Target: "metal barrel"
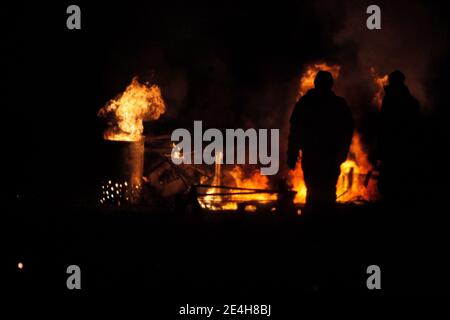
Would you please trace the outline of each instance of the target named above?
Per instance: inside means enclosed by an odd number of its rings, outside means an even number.
[[[101,191],[100,202],[112,204],[119,206],[126,203],[137,203],[140,199],[144,166],[144,139],[137,141],[120,141],[104,140],[104,153],[105,157],[102,162],[104,163],[103,178],[101,184]]]

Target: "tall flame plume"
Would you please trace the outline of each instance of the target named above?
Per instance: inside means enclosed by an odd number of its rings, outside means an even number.
[[[165,111],[165,104],[159,87],[155,85],[141,84],[135,76],[122,94],[111,100],[103,107],[99,111],[97,115],[108,120],[108,127],[104,133],[104,139],[108,140],[123,141],[138,141],[142,138],[144,121],[157,120]]]

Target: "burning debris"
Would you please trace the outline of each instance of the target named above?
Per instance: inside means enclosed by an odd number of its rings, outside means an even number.
[[[253,212],[257,210],[257,205],[275,201],[277,200],[276,190],[270,190],[268,177],[260,174],[259,171],[253,171],[247,178],[242,166],[236,165],[230,170],[223,172],[221,163],[222,153],[216,155],[215,173],[211,185],[203,184],[196,187],[199,189],[199,202],[202,208],[213,210],[237,210],[240,208],[246,211]],[[223,177],[228,182],[226,186],[222,185]]]
[[[234,129],[226,129],[224,135],[219,129],[207,129],[203,134],[202,121],[194,121],[194,135],[192,140],[190,132],[187,129],[181,128],[174,130],[171,136],[172,141],[179,142],[172,148],[172,162],[177,165],[182,164],[201,164],[203,163],[211,165],[218,162],[229,164],[246,164],[246,156],[248,156],[248,164],[260,164],[260,170],[263,175],[274,175],[278,173],[279,167],[279,129],[258,129],[250,128],[244,131],[242,128]],[[203,150],[203,142],[211,142],[206,146]],[[192,144],[194,148],[192,153],[191,148]],[[270,144],[270,153],[269,150],[269,142]],[[220,158],[216,157],[220,154]]]
[[[373,202],[379,199],[376,179],[378,175],[373,168],[372,164],[368,160],[366,152],[364,151],[361,143],[359,134],[354,134],[347,159],[344,163],[341,164],[341,173],[337,185],[337,202],[345,202],[364,201]]]
[[[208,173],[212,167],[205,165],[191,164],[173,165],[173,157],[181,159],[194,155],[195,151],[186,153],[174,147],[169,135],[161,137],[143,137],[143,121],[156,120],[166,111],[159,87],[139,83],[135,77],[125,91],[100,110],[98,115],[107,119],[109,127],[103,135],[117,164],[108,179],[103,183],[100,203],[111,203],[118,206],[124,203],[135,203],[139,201],[142,188],[149,187],[161,197],[167,199],[190,190],[199,207],[210,211],[225,210],[253,212],[264,206],[270,212],[282,211],[289,207],[286,203],[304,204],[306,199],[306,190],[300,158],[294,170],[290,171],[286,180],[281,179],[275,180],[261,174],[254,166],[240,164],[232,166],[222,165],[224,154],[216,151],[214,173]],[[377,173],[373,168],[362,145],[360,134],[355,131],[347,159],[341,166],[341,173],[338,180],[336,194],[338,202],[370,202],[379,199],[376,184]],[[324,62],[308,66],[300,79],[298,99],[314,86],[314,79],[318,71],[323,70],[331,72],[334,78],[338,78],[341,69],[340,65],[329,65]],[[380,101],[385,79],[377,75],[373,69],[371,71],[377,90],[373,101]],[[156,154],[159,160],[153,164],[144,166],[144,156],[150,153]],[[155,140],[159,146],[151,145]]]

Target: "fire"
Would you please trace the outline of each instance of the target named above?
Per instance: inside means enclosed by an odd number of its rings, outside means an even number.
[[[234,183],[231,188],[224,189],[218,188],[221,184],[223,174],[221,162],[222,162],[222,153],[218,153],[216,156],[215,173],[211,188],[208,187],[207,194],[203,199],[199,201],[202,207],[212,210],[238,210],[238,203],[248,203],[244,208],[245,211],[252,212],[256,211],[257,207],[251,203],[258,202],[272,201],[276,200],[276,195],[268,193],[258,193],[258,191],[256,190],[269,189],[269,180],[267,176],[262,176],[258,170],[253,171],[248,177],[241,166],[235,166],[230,170],[225,173],[231,177]],[[237,188],[246,189],[248,190],[241,190]]]
[[[298,93],[297,100],[304,95],[305,95],[308,90],[314,88],[314,81],[316,74],[320,71],[327,71],[331,73],[334,79],[339,77],[341,67],[337,65],[328,65],[325,63],[318,63],[320,64],[315,64],[308,66],[308,67],[302,76],[300,80],[299,88]]]
[[[370,178],[373,170],[372,166],[368,160],[367,155],[362,147],[359,134],[355,133],[353,137],[351,147],[346,161],[342,163],[340,168],[341,172],[336,187],[336,196],[338,202],[371,201],[375,201],[378,197],[376,185]],[[301,166],[301,161],[298,161],[295,170],[289,171],[289,178],[294,190],[297,192],[294,202],[300,204],[305,203],[307,190],[304,180],[303,173]]]
[[[297,192],[294,201],[296,203],[305,203],[306,201],[306,190],[307,192],[306,186],[304,180],[303,172],[301,166],[301,161],[298,161],[296,165],[295,170],[291,170],[289,173],[289,179],[290,183],[293,187],[293,190]]]
[[[244,171],[240,166],[236,166],[231,170],[230,174],[233,178],[238,188],[259,189],[269,189],[269,180],[267,176],[261,175],[259,171],[253,171],[247,178]],[[276,195],[272,194],[264,193],[254,193],[256,194],[240,195],[233,196],[233,200],[242,201],[265,201],[276,200]]]
[[[375,86],[375,94],[373,98],[373,102],[372,102],[378,109],[379,110],[381,109],[384,90],[384,85],[385,87],[388,83],[388,75],[380,76],[378,74],[375,70],[375,68],[371,67],[370,72],[373,78]]]
[[[340,165],[341,173],[337,185],[337,190],[336,194],[338,202],[367,201],[373,201],[377,200],[378,196],[375,182],[370,179],[373,173],[373,168],[371,164],[368,160],[367,154],[364,150],[361,143],[359,134],[355,133],[353,137],[351,147],[346,161]]]
[[[183,155],[179,148],[174,144],[176,143],[172,143],[172,147],[174,151],[173,152],[173,157],[176,159],[183,159]]]
[[[204,199],[199,201],[203,208],[207,208],[213,210],[235,210],[238,208],[232,203],[224,203],[223,200],[224,200],[222,196],[217,194],[223,193],[221,189],[214,187],[216,186],[221,186],[222,168],[221,170],[223,155],[221,152],[218,152],[215,157],[215,171],[214,178],[212,183],[213,187],[208,189],[206,193],[208,194]]]
[[[109,127],[104,131],[104,139],[108,140],[123,141],[138,141],[142,138],[143,130],[143,121],[157,120],[165,111],[165,104],[159,87],[155,85],[150,86],[139,82],[137,78],[133,78],[131,84],[127,87],[125,91],[116,98],[111,100],[98,112],[98,116],[102,117],[107,119]]]
[[[341,172],[336,187],[337,202],[375,201],[378,197],[376,182],[371,178],[376,175],[361,142],[360,135],[355,131],[347,159],[341,166]],[[254,212],[258,208],[253,204],[262,202],[277,201],[277,196],[273,193],[253,193],[249,190],[223,189],[219,188],[223,175],[221,164],[221,153],[216,160],[215,175],[212,188],[207,189],[206,196],[199,202],[203,207],[212,210],[237,210],[240,203],[244,203],[245,211]],[[255,171],[250,174],[246,174],[242,166],[236,166],[226,173],[233,178],[234,187],[256,190],[269,189],[270,185],[268,177],[260,175],[259,171]],[[301,77],[298,98],[304,95],[310,89],[314,87],[314,79],[318,71],[323,70],[331,72],[335,80],[339,75],[341,66],[321,63],[309,66]],[[294,203],[299,204],[305,203],[307,190],[300,161],[298,161],[295,170],[289,171],[288,182],[296,193]],[[376,83],[382,89],[388,77],[383,77]],[[296,213],[301,215],[301,210]]]
[[[341,173],[336,188],[337,202],[349,202],[358,200],[369,201],[377,200],[377,194],[376,185],[370,179],[372,172],[372,166],[368,160],[367,154],[362,147],[359,134],[355,132],[347,159],[341,166]],[[330,66],[325,63],[310,65],[302,76],[300,80],[299,97],[303,96],[306,92],[314,86],[314,79],[318,71],[323,70],[331,72],[335,79],[339,76],[340,66],[334,65]],[[289,171],[289,180],[294,189],[297,193],[294,202],[297,203],[305,203],[307,189],[304,181],[303,172],[301,166],[301,161],[298,161],[295,170]]]

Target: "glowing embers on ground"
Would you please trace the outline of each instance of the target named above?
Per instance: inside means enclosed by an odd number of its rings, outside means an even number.
[[[110,204],[116,206],[120,206],[129,203],[133,203],[139,199],[141,192],[141,185],[132,185],[125,181],[119,182],[110,180],[103,183],[101,187],[101,194],[99,202],[102,204]]]

